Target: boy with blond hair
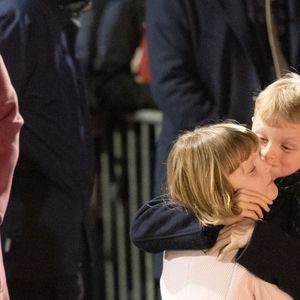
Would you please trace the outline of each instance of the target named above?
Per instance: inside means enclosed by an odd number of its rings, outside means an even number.
[[[257,96],[252,129],[258,136],[261,147],[261,155],[271,166],[271,171],[273,178],[277,178],[277,184],[281,191],[279,196],[271,207],[271,211],[262,219],[268,200],[262,195],[256,192],[248,190],[240,190],[236,195],[237,204],[240,209],[240,214],[234,219],[223,220],[221,224],[228,225],[220,232],[221,226],[211,227],[200,226],[196,218],[192,213],[180,208],[171,208],[165,205],[164,197],[153,199],[139,210],[132,224],[131,238],[134,244],[142,249],[153,253],[171,249],[208,249],[214,245],[219,234],[219,240],[213,249],[224,253],[228,250],[245,247],[236,258],[237,262],[262,279],[277,285],[296,299],[300,299],[300,255],[300,175],[298,171],[300,167],[300,76],[294,73],[290,73],[271,84]],[[255,225],[252,236],[243,240],[247,242],[246,246],[239,238],[246,228],[240,228],[238,223],[244,216],[258,221]]]
[[[260,140],[262,156],[273,165],[272,170],[274,174],[274,178],[284,177],[292,174],[300,169],[300,76],[295,73],[289,73],[284,77],[274,82],[259,94],[256,100],[252,129],[258,136]]]

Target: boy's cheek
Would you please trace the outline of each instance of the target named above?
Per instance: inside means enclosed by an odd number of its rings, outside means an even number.
[[[288,165],[284,165],[280,167],[272,167],[271,169],[271,173],[272,179],[276,180],[275,179],[288,176],[294,173],[300,169],[300,165],[298,164],[294,164],[287,166]]]
[[[272,179],[274,180],[278,178],[284,177],[292,174],[293,172],[294,174],[294,170],[290,168],[287,168],[287,166],[277,164],[272,166],[270,171],[271,173]]]
[[[300,156],[296,157],[293,157],[295,158],[288,161],[283,165],[283,169],[285,169],[285,170],[287,174],[288,175],[284,175],[286,176],[290,175],[294,173],[300,169]]]
[[[272,181],[273,180],[275,180],[281,177],[285,177],[284,176],[280,174],[283,172],[278,172],[278,170],[271,170]]]

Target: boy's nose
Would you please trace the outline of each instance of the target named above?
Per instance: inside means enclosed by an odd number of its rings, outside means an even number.
[[[265,161],[269,161],[270,163],[270,160],[276,159],[276,155],[277,156],[275,147],[271,145],[266,145],[266,146],[261,148],[261,152],[260,152],[262,157]]]

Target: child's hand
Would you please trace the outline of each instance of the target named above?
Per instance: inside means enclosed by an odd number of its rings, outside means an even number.
[[[219,260],[222,260],[230,251],[237,250],[244,247],[249,241],[252,235],[256,222],[249,219],[245,219],[237,223],[229,226],[225,226],[220,232],[216,243],[210,250],[206,251],[206,255],[217,255]]]
[[[239,216],[242,217],[251,218],[249,219],[257,220],[263,218],[263,214],[262,210],[269,212],[270,210],[269,205],[273,205],[273,200],[268,198],[264,195],[260,193],[253,191],[245,189],[241,189],[237,191],[233,200],[236,201],[238,207],[241,211]]]
[[[269,213],[270,209],[269,207],[274,201],[269,199],[265,196],[257,192],[245,189],[241,189],[236,192],[233,201],[235,201],[237,206],[240,210],[240,214],[235,217],[226,218],[220,219],[219,225],[230,225],[239,222],[245,218],[251,219],[255,221],[259,220],[259,219],[263,218],[263,210]]]

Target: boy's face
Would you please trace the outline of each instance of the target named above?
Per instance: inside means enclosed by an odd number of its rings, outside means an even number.
[[[255,132],[259,139],[261,148],[261,155],[271,166],[271,172],[273,179],[287,176],[300,169],[300,124],[284,122],[278,127],[271,127],[260,118],[259,114],[256,113],[252,120],[253,121],[252,128],[253,132]]]

